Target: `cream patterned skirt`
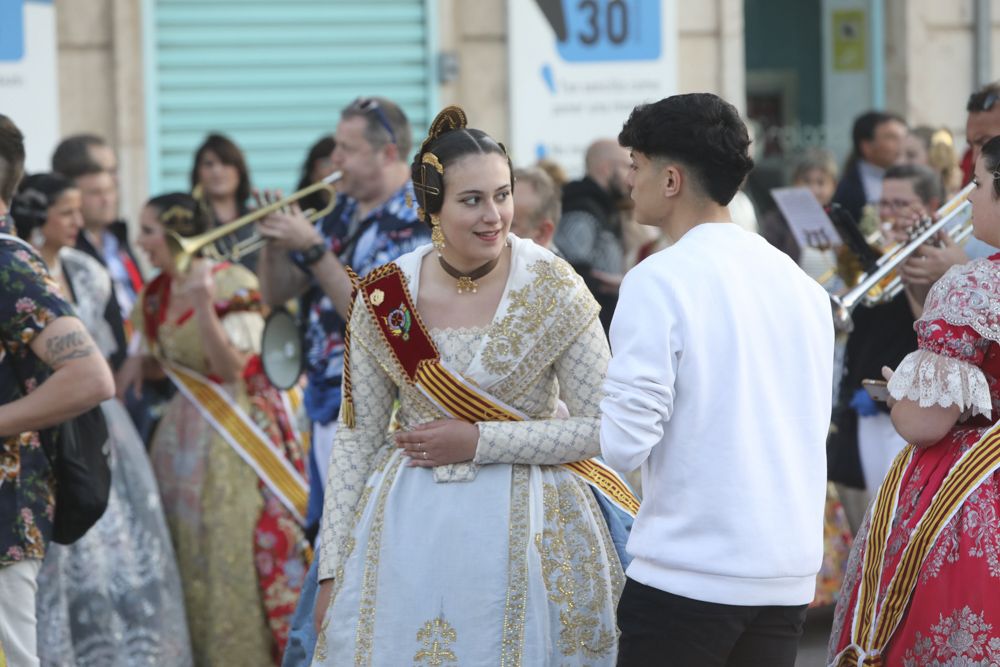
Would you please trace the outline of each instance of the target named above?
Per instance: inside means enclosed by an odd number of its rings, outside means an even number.
[[[617,652],[616,605],[624,582],[622,569],[590,487],[560,467],[496,464],[482,467],[472,482],[436,483],[429,469],[405,467],[405,458],[387,446],[361,497],[351,552],[337,581],[316,651],[314,665],[593,665],[615,665]]]

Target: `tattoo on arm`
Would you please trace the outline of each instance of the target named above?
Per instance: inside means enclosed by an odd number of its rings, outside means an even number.
[[[72,331],[64,335],[54,337],[46,341],[46,362],[53,367],[70,360],[82,358],[89,356],[94,353],[94,348],[80,331]]]

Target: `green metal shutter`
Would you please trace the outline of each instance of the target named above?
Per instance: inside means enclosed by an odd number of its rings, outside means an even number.
[[[308,148],[323,134],[334,132],[341,108],[360,95],[382,95],[400,104],[413,124],[415,136],[422,136],[436,105],[433,33],[433,0],[144,0],[145,61],[147,124],[151,194],[188,189],[194,151],[209,131],[227,133],[246,153],[255,187],[293,189]]]

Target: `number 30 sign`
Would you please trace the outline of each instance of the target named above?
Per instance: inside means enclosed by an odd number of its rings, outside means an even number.
[[[615,60],[655,60],[661,56],[661,31],[660,0],[535,0],[557,36],[557,47],[559,55],[568,62],[593,62]]]

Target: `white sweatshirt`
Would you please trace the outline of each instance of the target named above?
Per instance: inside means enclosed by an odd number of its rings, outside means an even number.
[[[634,558],[626,574],[634,580],[674,594],[709,602],[738,605],[797,605],[811,602],[822,557],[826,470],[825,443],[831,412],[834,332],[828,294],[790,259],[761,238],[729,223],[704,223],[692,229],[672,246],[646,259],[626,275],[610,331],[612,354],[602,404],[601,442],[604,459],[623,473],[641,466],[643,501],[626,549]]]

